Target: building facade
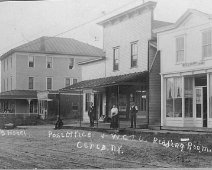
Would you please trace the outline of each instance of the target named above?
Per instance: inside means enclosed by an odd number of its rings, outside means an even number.
[[[46,107],[51,101],[46,98],[39,98],[39,103],[35,95],[33,99],[26,96],[21,98],[21,93],[30,92],[34,94],[34,92],[42,94],[43,91],[49,92],[50,90],[54,94],[56,90],[69,86],[81,80],[82,76],[81,69],[77,63],[85,60],[98,58],[99,57],[103,57],[104,54],[101,49],[94,47],[76,40],[67,38],[49,37],[42,37],[35,40],[11,50],[3,55],[1,57],[1,92],[0,96],[1,100],[1,108],[2,112],[25,113],[38,113],[42,115],[44,114],[47,115]],[[20,105],[17,103],[21,103],[21,109],[18,109]]]
[[[158,41],[158,49],[161,54],[161,114],[161,123],[164,128],[167,127],[200,128],[212,128],[212,99],[211,101],[212,93],[212,42],[212,24],[211,15],[196,10],[190,9],[172,25],[162,28],[156,29]]]
[[[82,69],[83,81],[71,86],[70,89],[82,89],[84,94],[83,105],[83,120],[88,122],[88,107],[90,102],[93,102],[96,108],[96,119],[98,120],[102,115],[109,116],[111,108],[114,104],[118,106],[120,120],[128,121],[130,117],[129,112],[130,106],[132,102],[135,102],[138,107],[137,121],[140,126],[147,124],[151,121],[154,124],[160,124],[160,111],[151,110],[152,117],[149,111],[149,72],[149,67],[153,68],[151,74],[156,71],[158,79],[156,79],[157,83],[152,86],[151,91],[158,87],[160,92],[160,79],[159,70],[155,68],[155,64],[159,65],[158,57],[156,43],[155,36],[151,29],[170,24],[162,21],[157,21],[153,19],[153,11],[156,5],[156,2],[147,2],[108,18],[98,23],[103,27],[103,34],[104,38],[103,45],[103,49],[107,55],[104,59],[85,62],[81,62]],[[160,96],[158,101],[155,102],[160,108]],[[151,97],[152,102],[155,97]]]

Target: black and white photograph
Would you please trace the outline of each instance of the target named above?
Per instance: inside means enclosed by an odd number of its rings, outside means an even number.
[[[212,0],[28,0],[0,0],[0,169],[134,169],[212,169]]]

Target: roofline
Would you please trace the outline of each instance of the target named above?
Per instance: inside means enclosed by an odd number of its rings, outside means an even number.
[[[50,52],[46,51],[48,52],[36,51],[31,51],[27,52],[29,51],[19,50],[15,50],[13,49],[4,54],[0,57],[0,61],[8,57],[8,56],[18,52],[25,53],[32,53],[39,54],[37,53],[44,54],[51,54],[56,55],[54,54],[59,55],[69,55],[74,56],[89,57],[102,57],[104,56],[100,56],[96,55],[98,56],[90,55],[82,55],[76,54],[66,53],[54,52]]]
[[[79,62],[77,63],[80,65],[89,64],[90,63],[99,61],[104,60],[107,58],[105,57],[100,57],[102,58],[93,59],[95,60],[90,60]]]
[[[109,18],[104,20],[97,23],[98,25],[102,25],[111,20],[122,16],[126,14],[136,10],[140,8],[144,8],[148,6],[153,6],[154,9],[155,7],[157,3],[157,2],[150,1],[148,2],[147,2],[138,6],[135,7],[127,10],[118,14],[115,15]]]
[[[153,30],[153,33],[158,33],[167,31],[177,28],[181,22],[182,22],[193,13],[196,12],[200,13],[204,15],[210,19],[212,19],[212,15],[208,14],[198,10],[194,9],[188,9],[176,22],[171,25],[166,26],[158,28]]]

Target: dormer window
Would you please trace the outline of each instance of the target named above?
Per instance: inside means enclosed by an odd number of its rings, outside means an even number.
[[[176,63],[182,63],[184,60],[184,37],[180,37],[176,38]]]
[[[53,58],[51,57],[47,57],[47,68],[52,68],[52,64]]]
[[[70,58],[69,61],[69,69],[73,69],[74,65],[74,58]]]
[[[203,58],[212,57],[212,31],[210,30],[206,31],[205,30],[202,34],[202,52]]]

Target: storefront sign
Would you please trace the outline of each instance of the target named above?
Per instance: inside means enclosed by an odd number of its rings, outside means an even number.
[[[181,65],[184,67],[194,66],[197,65],[202,65],[206,63],[203,61],[194,61],[196,62],[184,63]]]
[[[40,92],[37,94],[38,100],[47,99],[48,99],[48,93],[46,92]]]

